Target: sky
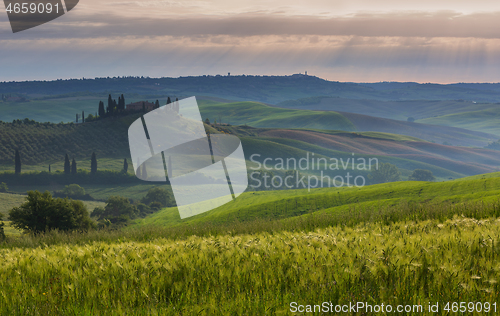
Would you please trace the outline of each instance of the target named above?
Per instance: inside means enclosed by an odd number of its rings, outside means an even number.
[[[356,82],[407,81],[444,83],[463,82],[500,82],[500,1],[426,0],[328,0],[288,1],[238,0],[81,0],[75,8],[60,18],[32,29],[13,34],[3,6],[0,11],[0,81],[43,80],[124,76],[170,77],[223,74],[286,75],[303,72],[329,80]]]

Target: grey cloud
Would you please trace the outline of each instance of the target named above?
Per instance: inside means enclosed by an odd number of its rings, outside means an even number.
[[[69,15],[57,23],[49,23],[42,28],[38,28],[12,36],[4,28],[0,28],[0,38],[79,38],[131,36],[135,37],[160,36],[170,36],[183,37],[225,35],[240,37],[272,35],[286,36],[291,35],[343,36],[392,37],[455,37],[500,38],[498,30],[500,22],[500,12],[462,15],[452,12],[427,13],[423,12],[376,15],[361,14],[350,17],[332,18],[321,18],[308,16],[300,17],[291,17],[267,15],[243,15],[227,17],[219,17],[159,18],[128,18],[104,14],[84,15]]]

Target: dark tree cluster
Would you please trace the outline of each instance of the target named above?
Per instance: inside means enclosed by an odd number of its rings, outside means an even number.
[[[65,231],[72,230],[87,230],[93,226],[87,210],[82,201],[54,198],[47,190],[44,194],[38,191],[29,191],[25,202],[18,207],[15,207],[9,211],[9,219],[13,226],[26,232],[39,233],[56,229]]]
[[[104,208],[100,207],[95,208],[91,214],[91,217],[96,219],[101,227],[110,226],[119,226],[126,225],[129,221],[139,217],[143,217],[154,212],[159,210],[164,207],[170,207],[175,205],[174,200],[170,192],[162,188],[158,187],[148,191],[147,195],[138,202],[134,203],[125,197],[113,196],[108,199]]]

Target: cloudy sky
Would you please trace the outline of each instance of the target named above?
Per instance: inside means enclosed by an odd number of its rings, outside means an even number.
[[[267,1],[259,0],[81,0],[76,8],[58,19],[35,28],[13,34],[3,6],[0,12],[0,81],[140,75],[155,77],[172,77],[209,74],[227,74],[284,75],[304,72],[330,80],[365,82],[389,81],[446,82],[500,82],[500,1],[480,0],[309,0],[305,1],[291,0]]]

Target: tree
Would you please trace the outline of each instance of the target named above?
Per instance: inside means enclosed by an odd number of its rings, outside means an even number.
[[[125,108],[125,99],[123,93],[121,96],[121,110],[124,110]]]
[[[66,174],[70,174],[71,172],[71,167],[69,158],[68,154],[65,155],[64,172]]]
[[[92,223],[90,219],[86,208],[82,201],[78,201],[58,198],[54,199],[48,191],[44,193],[37,191],[29,191],[25,202],[18,207],[15,207],[9,211],[9,220],[11,220],[13,226],[26,232],[36,233],[35,234],[50,230],[57,229],[65,231],[70,230],[87,230],[92,227]]]
[[[3,216],[3,215],[4,214],[0,213],[0,240],[2,240],[6,238],[4,231],[4,227],[3,229],[4,223],[2,222]]]
[[[85,120],[84,111],[82,111],[82,123],[85,123]]]
[[[171,102],[170,96],[169,98],[168,96],[166,104],[170,104]]]
[[[392,164],[388,163],[380,163],[377,169],[372,171],[371,172],[368,177],[372,180],[373,183],[384,183],[389,182],[400,181],[400,172],[396,166]]]
[[[156,100],[155,105],[155,109],[158,109],[160,107],[159,100]]]
[[[110,221],[113,224],[124,224],[130,220],[135,218],[139,215],[139,210],[135,206],[131,205],[129,200],[127,198],[118,196],[113,196],[107,199],[105,208],[97,208],[92,212],[91,216],[102,222],[106,220]]]
[[[99,103],[98,114],[101,118],[102,117],[106,114],[104,107],[104,104],[101,100]]]
[[[108,99],[107,113],[108,114],[113,114],[113,100],[111,96],[111,94],[109,94]]]
[[[150,208],[152,203],[159,203],[162,207],[173,206],[174,202],[172,197],[169,193],[168,191],[163,188],[159,187],[155,187],[157,188],[150,189],[146,195],[146,196],[141,199],[141,203],[142,203],[149,206]]]
[[[210,120],[207,118],[206,117],[205,124],[210,125]]]
[[[91,158],[91,174],[96,174],[97,170],[97,161],[95,152],[93,152]]]
[[[79,198],[85,196],[85,189],[80,186],[77,184],[69,184],[71,185],[66,185],[62,192],[65,196],[70,197]]]
[[[124,160],[123,167],[123,172],[126,173],[128,172],[128,165],[126,157]]]
[[[172,168],[171,156],[169,156],[167,170],[169,180],[170,182],[170,179],[172,176],[173,169]]]
[[[77,165],[75,159],[73,158],[71,166],[71,174],[75,175],[76,173],[77,175]]]
[[[420,169],[415,169],[411,175],[409,177],[409,181],[433,181],[436,179],[435,178],[430,170]]]
[[[147,179],[148,177],[148,175],[146,167],[146,163],[143,163],[142,174],[142,179]]]
[[[20,154],[18,149],[16,149],[15,154],[15,174],[20,174],[21,172],[21,161]]]

